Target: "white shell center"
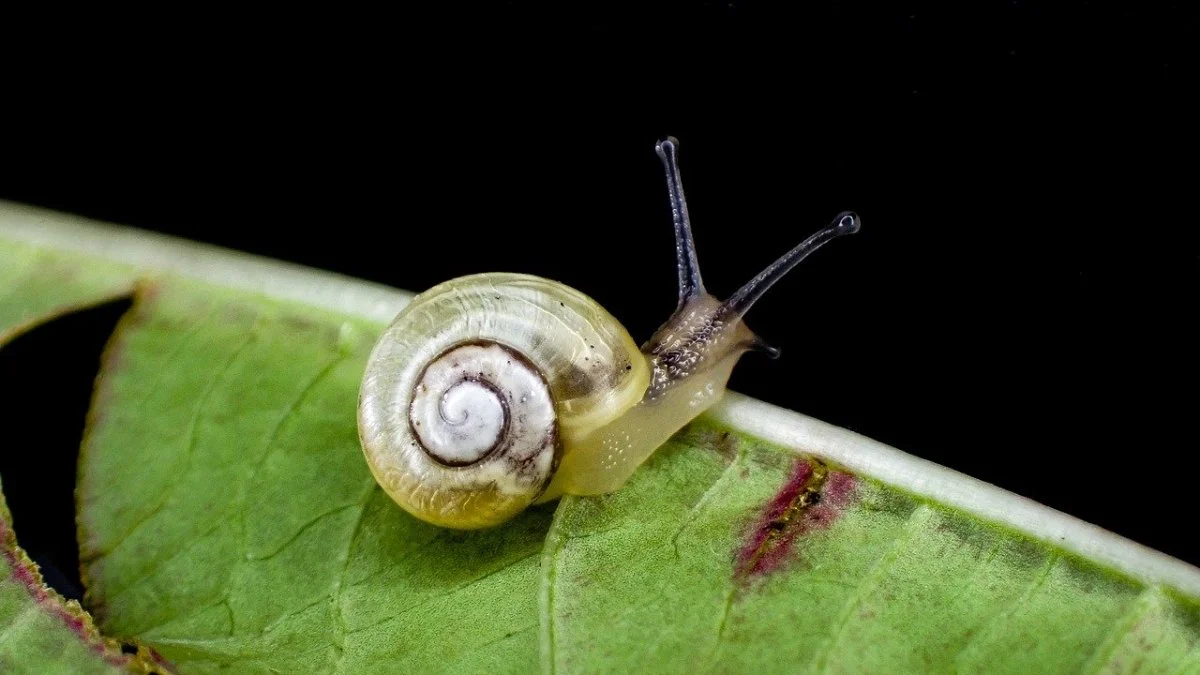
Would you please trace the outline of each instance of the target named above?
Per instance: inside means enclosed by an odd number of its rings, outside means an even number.
[[[478,461],[499,442],[505,422],[505,409],[495,391],[477,381],[464,380],[446,390],[438,406],[422,406],[423,415],[421,436],[427,447],[434,449],[443,461],[454,464],[466,464]]]
[[[508,464],[522,465],[547,446],[552,451],[536,464],[553,463],[555,409],[544,381],[524,360],[497,344],[467,344],[447,351],[428,363],[414,389],[409,409],[409,422],[416,438],[426,453],[444,465],[456,467],[475,465],[496,451],[496,470],[509,470]]]

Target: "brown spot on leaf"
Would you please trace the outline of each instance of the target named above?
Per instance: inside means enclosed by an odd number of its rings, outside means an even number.
[[[690,443],[694,445],[712,450],[728,463],[736,459],[739,449],[739,438],[731,432],[713,429],[701,426],[697,428],[690,428],[685,432]]]
[[[162,288],[161,282],[157,279],[151,276],[139,277],[135,282],[135,294],[137,301],[148,304],[157,300],[161,292]]]
[[[721,432],[716,440],[714,447],[719,454],[728,461],[732,462],[737,456],[739,444],[737,437],[729,432]]]
[[[280,323],[284,328],[295,331],[299,333],[326,332],[329,330],[329,325],[318,322],[308,317],[292,313],[285,313],[279,319]]]

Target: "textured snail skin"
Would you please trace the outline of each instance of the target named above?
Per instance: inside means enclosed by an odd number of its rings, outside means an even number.
[[[739,318],[723,319],[720,312],[721,303],[711,295],[704,294],[687,300],[642,348],[652,368],[651,382],[642,400],[606,425],[581,438],[567,452],[550,485],[538,501],[543,502],[568,494],[587,495],[602,494],[618,490],[653,452],[690,421],[720,400],[732,371],[741,355],[758,345],[758,340]]]
[[[399,314],[374,347],[360,392],[358,415],[360,440],[367,463],[379,484],[401,507],[417,517],[440,526],[469,529],[491,526],[506,521],[542,495],[564,455],[597,429],[608,426],[641,400],[650,383],[651,365],[619,322],[591,298],[566,286],[534,276],[514,274],[480,274],[447,281],[419,295]],[[492,390],[506,402],[488,405],[504,408],[508,418],[505,430],[495,429],[499,442],[478,461],[462,465],[423,446],[427,431],[415,432],[414,422],[437,420],[428,407],[441,404],[418,399],[431,394],[419,390],[427,370],[436,359],[471,353],[459,347],[496,345],[512,355],[513,363],[490,365],[485,373],[461,363],[462,377],[474,401]],[[523,376],[500,382],[475,383],[510,368],[531,368],[536,377]],[[530,418],[544,419],[542,407],[523,412],[525,405],[549,405],[549,425],[525,422]],[[445,409],[441,420],[452,427],[467,420]],[[458,372],[445,363],[446,372]]]

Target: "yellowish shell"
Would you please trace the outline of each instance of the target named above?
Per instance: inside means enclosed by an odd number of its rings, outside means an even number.
[[[377,481],[401,507],[423,520],[448,527],[473,528],[492,526],[510,518],[542,495],[564,455],[583,438],[621,416],[641,400],[650,383],[650,364],[620,323],[591,298],[568,287],[536,276],[513,274],[479,274],[447,281],[419,295],[399,314],[375,346],[361,389],[358,414],[360,439],[367,462]],[[417,403],[431,363],[454,355],[463,345],[494,345],[513,357],[477,371],[444,363],[445,375],[436,375],[452,386],[482,382],[471,395],[499,397],[491,405],[501,423],[482,434],[486,440],[494,430],[497,441],[476,461],[450,461],[425,447],[426,437],[414,421],[446,422],[452,432],[485,420],[466,420],[467,412],[447,414],[451,393],[436,393],[436,400]],[[550,404],[548,436],[513,440],[503,434],[541,434],[544,410],[529,407]],[[415,409],[441,410],[441,420],[436,414],[418,415]],[[514,384],[488,382],[492,378],[507,379],[515,375]],[[547,392],[539,392],[535,379],[543,381]],[[521,368],[532,368],[537,378],[529,377]]]

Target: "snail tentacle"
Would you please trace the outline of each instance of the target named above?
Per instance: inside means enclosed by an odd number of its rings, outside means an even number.
[[[683,190],[677,157],[678,141],[673,136],[656,143],[656,150],[665,170],[676,241],[677,266],[679,279],[679,301],[681,306],[689,300],[706,294],[702,279],[685,196]]]
[[[861,226],[861,219],[853,212],[846,211],[841,213],[826,227],[810,236],[774,262],[744,285],[723,303],[722,314],[731,317],[742,317],[759,298],[774,284],[811,253],[835,238],[857,232]]]

